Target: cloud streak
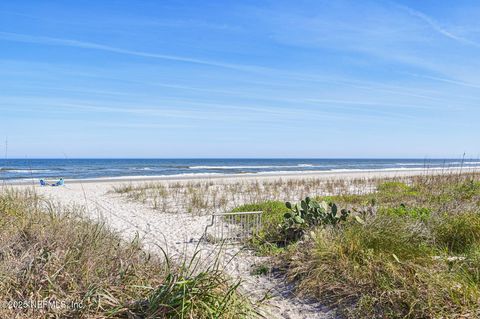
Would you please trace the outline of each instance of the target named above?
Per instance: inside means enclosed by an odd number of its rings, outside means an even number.
[[[452,84],[469,88],[480,88],[480,85],[463,81],[461,81],[450,79],[440,77],[425,75],[418,74],[414,74],[410,73],[410,75],[417,77],[423,78],[436,81]]]
[[[30,35],[6,32],[0,32],[0,39],[11,41],[35,44],[71,47],[103,51],[126,55],[133,56],[165,60],[179,62],[210,66],[241,71],[248,71],[253,72],[268,69],[260,66],[237,64],[227,63],[215,61],[193,58],[173,55],[169,55],[132,50],[124,49],[97,43],[74,40],[74,39],[57,38],[41,36],[34,36]]]
[[[473,46],[480,48],[480,43],[475,42],[471,40],[457,35],[448,30],[440,25],[439,23],[429,16],[408,6],[402,5],[395,3],[396,6],[402,9],[410,15],[421,20],[428,25],[435,31],[440,34],[448,38],[461,43]]]

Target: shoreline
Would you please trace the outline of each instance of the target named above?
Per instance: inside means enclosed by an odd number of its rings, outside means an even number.
[[[71,179],[65,179],[65,183],[71,184],[112,183],[122,183],[161,182],[167,182],[184,181],[182,182],[209,180],[249,180],[296,179],[307,178],[330,179],[383,178],[408,177],[408,176],[429,175],[460,173],[480,173],[480,166],[470,167],[458,167],[406,168],[364,169],[343,169],[324,171],[280,171],[253,173],[232,174],[212,173],[202,173],[170,175],[155,175],[107,177]],[[21,180],[2,180],[2,184],[10,186],[20,185],[36,185],[41,177],[32,177],[32,178]],[[49,177],[44,179],[50,180]]]

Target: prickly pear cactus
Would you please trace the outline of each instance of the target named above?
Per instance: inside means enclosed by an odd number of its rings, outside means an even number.
[[[291,211],[286,213],[285,212],[282,228],[285,234],[288,239],[297,239],[302,236],[306,229],[316,225],[336,225],[341,222],[346,220],[350,213],[350,211],[343,209],[339,211],[337,205],[333,203],[328,203],[324,201],[320,202],[320,203],[308,197],[307,197],[299,203],[293,204],[287,201],[286,206]]]

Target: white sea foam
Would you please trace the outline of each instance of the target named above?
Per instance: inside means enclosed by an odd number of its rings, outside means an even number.
[[[220,170],[225,169],[262,169],[289,168],[310,167],[325,167],[323,166],[316,165],[310,164],[299,164],[297,165],[248,165],[226,166],[212,166],[208,165],[200,166],[191,166],[188,168],[193,169],[216,169]]]
[[[86,179],[84,180],[112,180],[133,179],[145,179],[162,178],[166,178],[189,177],[201,177],[206,176],[204,177],[219,175],[223,175],[227,176],[233,174],[217,173],[184,173],[182,174],[160,175],[126,175],[122,176],[106,177],[100,177],[96,178]]]
[[[44,172],[48,172],[51,170],[41,169],[0,169],[0,171],[4,172],[15,173],[37,173]]]

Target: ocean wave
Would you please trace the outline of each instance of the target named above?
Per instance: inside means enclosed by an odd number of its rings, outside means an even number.
[[[480,161],[474,162],[476,161],[466,161],[464,162],[460,161],[456,161],[454,162],[445,162],[444,166],[445,165],[475,165],[479,165],[480,163]]]
[[[462,169],[466,170],[471,169],[480,169],[480,166],[471,166],[467,167],[457,166],[436,166],[432,167],[418,167],[414,168],[398,167],[387,168],[365,169],[333,169],[328,171],[331,172],[353,172],[360,171],[358,172],[365,171],[363,172],[385,171],[417,171],[440,170],[458,170]]]
[[[50,172],[50,170],[46,169],[26,169],[8,168],[0,168],[0,172],[17,173],[37,173],[46,172]]]
[[[124,180],[161,179],[178,179],[218,177],[252,176],[275,176],[304,175],[306,176],[318,174],[352,173],[385,172],[392,172],[399,171],[406,172],[410,171],[414,172],[429,171],[436,171],[443,170],[447,172],[450,170],[457,170],[461,169],[461,166],[449,167],[434,167],[426,168],[422,167],[414,168],[403,167],[387,168],[378,168],[374,169],[370,168],[340,168],[320,170],[285,170],[269,171],[249,172],[245,171],[229,173],[211,172],[185,173],[163,175],[128,175],[105,177],[79,178],[75,180]],[[463,167],[465,171],[473,169],[480,169],[480,165],[475,166]]]
[[[480,162],[465,161],[465,162],[460,161],[456,161],[454,162],[447,162],[444,164],[449,165],[463,165],[467,164],[470,165],[476,164],[480,164]]]
[[[188,169],[191,167],[188,165],[165,165],[165,167],[172,168]]]
[[[458,170],[462,169],[461,166],[456,166],[454,167],[434,167],[426,168],[422,167],[414,168],[399,167],[391,168],[378,168],[374,169],[356,168],[334,169],[322,170],[307,171],[303,170],[295,171],[274,171],[252,172],[248,174],[255,175],[279,175],[309,174],[307,175],[314,174],[337,173],[346,172],[344,173],[353,172],[364,172],[393,171],[417,171],[440,170]],[[465,169],[480,169],[480,164],[479,166],[469,167],[467,168],[463,167]],[[236,175],[234,174],[223,174],[226,175]]]
[[[317,168],[324,167],[324,166],[309,164],[300,164],[296,165],[245,165],[227,166],[229,165],[223,166],[205,165],[195,166],[191,166],[188,168],[193,169],[204,169],[217,170],[238,169],[264,169],[289,168],[310,167],[319,167]]]
[[[182,173],[182,174],[160,175],[128,175],[120,176],[104,177],[100,177],[84,179],[82,180],[111,180],[132,179],[143,179],[164,178],[188,177],[199,177],[206,176],[204,177],[213,176],[223,176],[232,175],[234,174],[216,173]]]

